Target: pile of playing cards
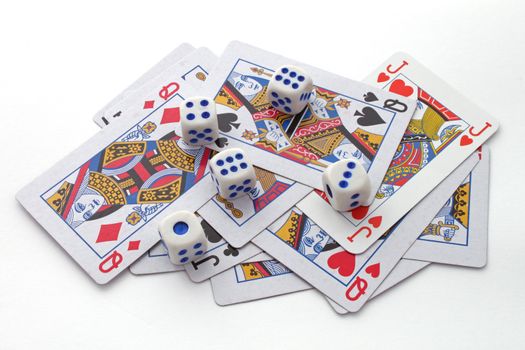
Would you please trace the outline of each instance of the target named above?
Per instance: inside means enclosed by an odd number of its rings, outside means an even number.
[[[489,153],[483,143],[499,128],[496,122],[405,53],[395,54],[360,83],[239,42],[232,42],[219,59],[206,48],[195,49],[187,44],[181,45],[95,114],[94,121],[104,129],[21,190],[16,197],[25,208],[96,282],[104,285],[128,268],[136,275],[185,270],[192,282],[211,280],[215,301],[222,306],[313,288],[320,290],[338,313],[356,312],[370,299],[433,262],[481,268],[487,260]],[[351,157],[359,160],[368,173],[374,195],[372,203],[345,213],[332,209],[320,183],[323,170],[332,163]],[[198,213],[207,238],[207,250],[196,260],[181,266],[172,265],[160,240],[158,225],[165,216],[182,209]],[[258,189],[243,197],[230,201],[218,195],[209,171],[208,160],[219,151],[234,147],[241,148],[254,163]],[[292,116],[275,110],[267,98],[268,84],[278,66],[294,64],[308,71],[315,85],[305,110]],[[190,147],[181,138],[181,101],[200,94],[216,101],[220,137],[208,147]]]

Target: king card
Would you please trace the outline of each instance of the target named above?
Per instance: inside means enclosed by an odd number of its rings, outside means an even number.
[[[214,150],[221,150],[227,147],[240,147],[248,153],[255,165],[295,181],[320,189],[322,172],[329,164],[352,156],[360,160],[370,176],[374,194],[378,188],[416,106],[415,100],[344,78],[238,42],[233,42],[228,46],[202,92],[206,96],[214,96],[217,106],[221,136],[215,144]],[[267,97],[268,84],[277,66],[290,63],[298,65],[310,73],[314,81],[315,88],[305,109],[297,115],[284,114],[274,109]],[[368,202],[374,199],[372,194]]]
[[[173,130],[179,115],[178,105],[186,96],[195,94],[192,88],[182,80],[176,78],[168,82],[154,93],[159,98],[145,107],[141,115],[124,119],[110,128],[104,129],[20,191],[16,197],[28,211],[97,283],[103,284],[108,282],[160,240],[157,228],[158,220],[171,211],[183,209],[195,211],[212,197],[214,190],[206,165],[212,153],[209,149],[191,147],[185,144]],[[172,77],[180,77],[184,71],[175,72]]]
[[[365,252],[359,255],[355,255],[345,250],[336,242],[311,219],[297,208],[293,209],[274,223],[266,230],[252,240],[255,244],[289,268],[314,287],[348,311],[354,312],[360,309],[403,256],[408,249],[446,201],[450,195],[463,181],[478,162],[478,154],[474,154],[458,167],[391,230]]]
[[[353,253],[362,253],[368,248],[428,193],[440,183],[444,178],[492,135],[498,128],[497,122],[489,118],[487,114],[468,101],[408,55],[399,53],[393,56],[365,81],[383,89],[404,96],[418,99],[416,111],[411,120],[372,204],[358,208],[350,212],[342,213],[333,211],[326,201],[316,194],[311,194],[298,204],[299,208],[308,215],[347,250]]]

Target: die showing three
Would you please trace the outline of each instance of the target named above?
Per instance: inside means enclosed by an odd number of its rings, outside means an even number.
[[[325,170],[322,176],[323,187],[330,203],[333,208],[339,211],[345,211],[352,210],[358,207],[366,204],[371,192],[371,185],[369,176],[364,168],[358,160],[353,158],[340,160],[328,166]]]

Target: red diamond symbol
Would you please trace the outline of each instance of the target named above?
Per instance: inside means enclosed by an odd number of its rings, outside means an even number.
[[[130,241],[128,245],[128,251],[134,250],[138,250],[140,245],[141,240],[136,240],[138,241]]]
[[[150,109],[154,107],[154,105],[155,101],[153,100],[147,100],[149,101],[145,101],[144,104],[143,109]]]
[[[118,239],[118,237],[122,223],[120,222],[118,223],[101,225],[100,228],[96,243],[111,241],[114,241]]]
[[[178,107],[174,107],[176,108],[168,108],[164,109],[162,118],[161,120],[161,124],[173,123],[181,121],[180,120],[180,111]]]

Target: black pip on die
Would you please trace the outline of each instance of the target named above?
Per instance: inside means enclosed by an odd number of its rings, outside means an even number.
[[[159,229],[161,239],[167,249],[170,260],[174,265],[182,265],[190,262],[196,259],[206,251],[207,247],[205,233],[199,219],[194,213],[187,211],[178,211],[169,215],[160,222]]]
[[[217,190],[220,196],[227,199],[236,199],[249,193],[256,186],[256,175],[252,164],[247,159],[246,155],[242,149],[238,148],[232,148],[223,151],[215,155],[209,162],[210,171],[212,178],[216,185]]]
[[[302,69],[291,65],[285,65],[276,70],[268,85],[267,97],[272,106],[276,109],[286,114],[296,114],[302,111],[307,104],[312,93],[313,87],[313,82],[311,77]]]
[[[371,189],[370,179],[364,167],[355,159],[342,159],[328,166],[325,170],[322,176],[323,187],[330,203],[333,208],[339,211],[345,211],[352,210],[360,206],[365,204],[370,195]]]
[[[216,107],[214,101],[205,97],[192,97],[194,98],[189,98],[182,102],[180,107],[182,139],[189,145],[199,146],[209,144],[215,141],[219,135],[218,120],[216,112]]]

